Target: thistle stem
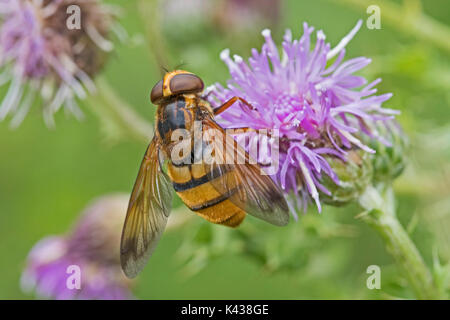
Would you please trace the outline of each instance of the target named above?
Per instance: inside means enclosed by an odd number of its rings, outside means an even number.
[[[387,250],[393,257],[397,265],[406,277],[417,298],[420,299],[440,299],[439,292],[432,277],[431,273],[424,262],[419,252],[407,233],[396,217],[394,196],[391,186],[381,192],[374,187],[369,186],[360,198],[359,202],[362,208],[366,211],[357,217],[372,227],[384,240]]]
[[[97,92],[89,97],[88,102],[91,106],[91,110],[96,113],[100,120],[103,124],[107,134],[110,139],[117,139],[123,136],[148,144],[152,137],[153,133],[153,126],[137,113],[135,112],[133,108],[120,98],[114,91],[106,80],[99,76],[96,81]]]
[[[150,50],[154,56],[157,66],[161,71],[162,76],[164,74],[164,70],[161,69],[163,67],[170,68],[169,63],[169,57],[168,53],[166,49],[166,44],[161,28],[161,18],[159,5],[160,5],[159,1],[155,0],[138,0],[138,8],[142,21],[144,22],[147,40],[148,45]]]

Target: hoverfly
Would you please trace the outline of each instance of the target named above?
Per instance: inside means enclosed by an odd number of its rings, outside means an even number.
[[[268,175],[263,175],[258,164],[252,164],[246,151],[214,121],[214,116],[219,114],[238,101],[250,108],[254,108],[240,97],[234,97],[219,107],[214,109],[201,95],[204,87],[203,81],[197,75],[181,70],[176,70],[165,74],[162,80],[155,85],[151,92],[151,102],[157,106],[156,119],[157,127],[153,138],[145,154],[132,192],[122,233],[120,258],[123,271],[129,277],[134,277],[142,270],[155,248],[164,230],[171,209],[172,187],[188,208],[210,222],[232,227],[238,226],[244,219],[247,213],[273,224],[281,226],[287,224],[289,219],[288,207],[281,190]],[[195,120],[201,122],[203,133],[212,128],[224,138],[211,141],[201,140],[202,144],[212,146],[217,154],[222,151],[222,156],[237,155],[246,159],[245,163],[181,163],[173,161],[170,155],[177,142],[172,141],[171,135],[176,130],[182,128],[192,133]],[[163,163],[167,163],[167,174],[163,168]],[[222,146],[216,146],[217,143],[222,143]]]

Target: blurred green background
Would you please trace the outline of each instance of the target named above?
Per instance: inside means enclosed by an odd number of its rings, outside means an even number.
[[[222,239],[233,239],[232,231],[210,224],[198,218],[174,232],[165,234],[147,267],[137,280],[134,292],[139,299],[349,299],[411,297],[411,293],[375,232],[353,217],[358,214],[356,207],[326,208],[320,216],[312,206],[307,214],[283,229],[267,227],[250,219],[242,227],[253,230],[255,246],[262,246],[266,255],[262,257]],[[106,135],[99,114],[85,105],[85,120],[79,121],[60,112],[56,116],[56,128],[48,130],[42,119],[41,110],[34,107],[19,129],[11,130],[6,122],[0,124],[0,299],[33,298],[22,293],[19,286],[19,279],[29,250],[40,239],[50,234],[61,234],[70,229],[82,209],[93,199],[104,194],[119,191],[130,192],[146,145],[126,137]],[[432,38],[401,25],[402,15],[419,13],[438,23],[449,35],[450,3],[445,0],[421,1],[422,8],[417,7],[418,1],[406,1],[398,13],[381,11],[381,30],[369,30],[364,25],[347,47],[346,58],[366,56],[374,59],[363,73],[370,81],[382,76],[383,81],[378,87],[380,93],[392,92],[394,96],[384,106],[402,111],[398,119],[410,137],[412,147],[408,168],[395,184],[398,201],[398,214],[428,264],[433,266],[433,252],[443,266],[450,261],[450,135],[450,52],[444,49],[447,38],[442,38],[443,48]],[[155,109],[149,102],[149,91],[160,77],[160,70],[154,56],[161,49],[170,69],[180,63],[186,63],[183,67],[201,76],[206,83],[223,82],[229,77],[226,67],[218,57],[222,49],[231,48],[232,52],[247,58],[252,47],[260,48],[263,41],[260,32],[264,26],[256,25],[245,29],[219,28],[209,19],[192,18],[180,28],[184,12],[167,16],[161,11],[143,20],[135,0],[113,1],[124,9],[120,23],[130,35],[130,40],[119,43],[104,72],[105,77],[118,95],[146,119],[152,122]],[[273,38],[280,44],[284,28],[292,28],[294,37],[300,37],[303,20],[324,31],[333,46],[353,27],[358,19],[367,19],[366,5],[355,5],[350,1],[304,1],[290,0],[282,2],[280,16],[274,23]],[[204,246],[209,246],[214,253],[192,260],[187,264],[182,252],[189,249],[191,238],[205,233]],[[382,267],[382,290],[370,290],[366,288],[367,267],[374,264]],[[159,28],[149,34],[144,30],[155,25]],[[388,1],[389,4],[403,5],[401,1]],[[0,101],[6,91],[1,88]],[[417,19],[418,28],[423,20]]]

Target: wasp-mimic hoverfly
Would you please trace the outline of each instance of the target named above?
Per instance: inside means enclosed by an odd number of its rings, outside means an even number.
[[[273,224],[281,226],[287,224],[289,219],[288,207],[281,190],[269,176],[262,174],[260,166],[252,162],[247,152],[219,125],[215,122],[214,117],[224,111],[239,100],[249,108],[254,108],[241,97],[234,97],[215,109],[201,96],[204,86],[203,82],[197,75],[181,70],[175,70],[164,75],[163,79],[154,86],[151,92],[151,102],[157,106],[156,121],[157,127],[153,138],[145,154],[132,192],[122,233],[120,257],[123,271],[129,277],[135,277],[143,268],[155,248],[164,229],[171,210],[172,187],[188,208],[210,222],[232,227],[238,226],[243,220],[247,213]],[[229,159],[245,159],[244,163],[230,162],[220,163],[216,162],[210,163],[200,162],[190,163],[173,161],[172,152],[179,141],[172,141],[172,133],[178,129],[183,129],[193,133],[195,120],[201,123],[203,133],[212,132],[222,137],[218,139],[201,139],[201,145],[212,147],[214,156]],[[167,174],[163,169],[163,163],[167,163]]]

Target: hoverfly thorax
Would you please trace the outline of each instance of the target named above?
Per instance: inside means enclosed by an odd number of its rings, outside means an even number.
[[[179,135],[179,130],[191,131],[195,120],[195,113],[198,108],[201,99],[200,94],[203,90],[204,86],[203,81],[197,76],[188,72],[180,70],[176,70],[165,74],[162,80],[157,83],[153,88],[151,92],[151,101],[159,106],[157,113],[157,132],[161,139],[165,141],[167,145],[171,144],[173,137]]]

